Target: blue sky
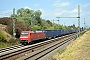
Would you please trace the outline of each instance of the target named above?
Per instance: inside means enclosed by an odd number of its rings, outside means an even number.
[[[84,19],[85,17],[86,26],[89,26],[90,28],[90,22],[89,24],[90,20],[89,22],[90,16],[90,0],[83,0],[85,1],[81,0],[83,1],[79,0],[0,0],[0,17],[5,17],[10,16],[11,13],[12,15],[12,11],[14,7],[16,10],[20,8],[28,8],[34,10],[40,10],[42,13],[41,18],[46,19],[48,19],[52,21],[53,19],[56,20],[58,19],[55,17],[77,17],[78,15],[78,5],[80,5],[80,25],[81,27],[84,26]],[[63,25],[69,25],[76,24],[74,25],[78,26],[78,19],[76,18],[60,18],[60,19],[59,23]],[[53,21],[56,23],[58,23],[58,21]]]

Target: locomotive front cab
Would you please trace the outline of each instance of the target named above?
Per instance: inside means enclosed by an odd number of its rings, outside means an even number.
[[[30,32],[28,31],[22,31],[20,37],[20,43],[24,44],[24,45],[29,43],[30,41]]]

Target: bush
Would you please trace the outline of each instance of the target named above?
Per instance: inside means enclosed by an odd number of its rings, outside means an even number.
[[[10,40],[8,42],[9,44],[14,45],[19,44],[20,39],[19,41],[19,39],[10,38]]]
[[[7,25],[6,29],[6,33],[7,32],[12,35],[13,35],[13,27],[12,22],[12,18],[6,17],[7,18],[3,17],[5,18],[0,18],[0,24]],[[16,31],[15,29],[16,34],[16,38],[19,38],[20,36],[21,31],[26,30],[27,30],[27,26],[21,22],[17,20],[16,19],[15,26]]]
[[[0,31],[0,42],[6,42],[6,37],[4,33]]]
[[[11,25],[12,19],[13,18],[3,17],[5,18],[0,18],[0,24],[7,25]]]
[[[20,36],[21,31],[26,30],[27,30],[26,24],[25,26],[22,22],[16,21],[16,38],[19,38]]]

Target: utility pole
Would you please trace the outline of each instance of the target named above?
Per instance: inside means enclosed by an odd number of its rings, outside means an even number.
[[[85,17],[84,19],[84,30],[85,28]]]
[[[15,7],[13,10],[13,37],[14,39],[16,34],[15,31],[15,19],[16,21],[15,14]]]
[[[79,30],[78,35],[79,37],[80,33],[80,5],[78,5],[78,32]]]
[[[84,30],[86,30],[86,26],[85,17],[84,20]]]
[[[54,21],[58,21],[58,27],[59,25],[59,20],[54,20],[53,18],[53,30],[54,28]]]
[[[54,29],[54,18],[53,20],[53,31]]]
[[[30,20],[31,26],[31,31],[32,29],[32,20],[33,18],[31,16],[31,22]]]
[[[59,19],[56,21],[58,21],[58,25],[59,25],[60,17],[55,17]]]
[[[64,25],[65,27],[65,23],[64,21]]]

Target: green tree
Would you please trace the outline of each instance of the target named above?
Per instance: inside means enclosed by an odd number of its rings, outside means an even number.
[[[75,28],[75,27],[74,23],[72,26],[65,26],[58,24],[50,22],[50,20],[46,20],[41,18],[42,12],[39,10],[35,10],[37,11],[26,8],[21,8],[17,10],[17,14],[15,14],[15,17],[17,17],[17,21],[19,21],[23,23],[23,24],[27,26],[27,28],[31,29],[30,28],[32,29],[30,30],[37,30],[42,29],[40,30],[44,29],[42,30],[47,29],[51,30],[54,29],[68,29],[72,28],[70,27]],[[13,17],[13,15],[10,16]]]
[[[18,20],[23,22],[23,24],[24,22],[26,26],[30,28],[33,28],[34,25],[42,25],[42,22],[40,17],[42,13],[41,12],[40,10],[34,11],[35,10],[31,10],[27,8],[25,9],[26,8],[21,8],[17,10],[17,12]]]
[[[35,11],[35,18],[40,26],[41,24],[42,26],[42,22],[40,17],[42,13],[40,10],[36,10],[38,11]]]
[[[51,26],[52,26],[52,22],[51,22],[48,20],[46,20],[47,23]]]
[[[6,42],[6,36],[1,30],[0,33],[0,42]]]

